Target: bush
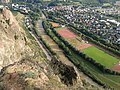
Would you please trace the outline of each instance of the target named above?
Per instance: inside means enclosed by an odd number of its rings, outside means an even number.
[[[19,73],[19,75],[24,77],[27,78],[35,78],[36,76],[36,74],[35,73],[31,71],[29,71],[25,72]]]

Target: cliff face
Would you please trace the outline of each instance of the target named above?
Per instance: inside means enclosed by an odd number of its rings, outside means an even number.
[[[11,1],[9,0],[0,0],[1,3],[9,3]]]
[[[25,46],[26,41],[26,37],[25,33],[19,25],[18,23],[11,12],[7,9],[5,8],[1,11],[0,16],[0,70],[3,67],[13,63],[20,60],[20,59],[24,57],[23,55],[26,55],[24,54],[30,51],[30,49],[26,44]]]

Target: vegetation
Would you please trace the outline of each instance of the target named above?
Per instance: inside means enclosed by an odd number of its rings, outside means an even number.
[[[106,67],[102,66],[104,65],[98,64],[101,63],[91,58],[87,56],[83,53],[77,50],[76,49],[75,47],[70,44],[59,35],[49,23],[45,21],[44,23],[43,21],[43,24],[47,34],[59,45],[59,47],[63,49],[65,54],[77,67],[87,75],[90,77],[99,84],[105,87],[105,88],[109,88],[110,89],[114,88],[115,90],[120,88],[119,82],[120,78],[119,73],[106,68]],[[119,53],[116,47],[115,48],[115,49],[110,48],[112,47],[111,43],[110,45],[98,38],[98,37],[96,38],[96,36],[89,34],[91,33],[86,32],[86,30],[82,30],[84,32],[82,32],[85,36],[86,34],[87,39],[110,50],[118,54],[119,56]],[[20,74],[23,75],[26,77],[30,77],[34,78],[34,76],[35,76],[33,72],[31,73],[32,72],[28,72],[26,73]],[[69,76],[69,74],[64,72],[63,70],[64,68],[59,66],[54,66],[53,68],[61,67],[60,68],[59,73],[60,71],[62,75]],[[30,14],[33,20],[37,20],[36,17],[34,18],[35,15],[38,18],[38,16],[38,15],[31,12]],[[49,50],[52,52],[53,51],[49,49],[51,49],[45,41],[41,38],[40,38]],[[75,30],[73,30],[78,32],[76,33],[82,33],[80,32],[81,30]],[[62,77],[63,78],[60,78],[65,80],[65,83],[69,77],[67,79]],[[74,29],[77,27],[75,27],[70,25],[68,25]],[[89,51],[85,50],[84,52],[88,53],[88,52],[92,50],[90,49]],[[111,62],[109,66],[108,64],[108,67],[111,67],[111,63],[115,63],[113,62]],[[102,41],[105,45],[101,44]],[[98,51],[94,51],[96,52],[100,52],[99,49]],[[97,3],[99,2],[97,2],[94,0],[96,4]],[[97,39],[97,41],[93,40],[95,39]],[[69,68],[65,69],[68,70],[69,70]],[[70,83],[72,84],[71,81]],[[103,53],[102,51],[101,53]],[[93,51],[93,48],[92,49]],[[54,55],[54,52],[53,53]],[[106,66],[106,63],[105,64]]]
[[[79,34],[83,34],[86,38],[87,40],[93,43],[94,43],[99,46],[105,49],[106,50],[107,50],[119,56],[120,55],[120,51],[119,47],[115,46],[114,47],[112,43],[110,43],[106,42],[106,41],[96,35],[91,33],[90,31],[89,33],[87,29],[83,29],[77,28],[75,25],[71,24],[67,25],[67,23],[65,21],[61,20],[59,20],[50,15],[47,17],[53,20],[53,21],[61,24],[65,24],[69,27],[70,27],[72,31],[79,35]]]
[[[56,6],[69,5],[80,5],[80,2],[76,1],[68,1],[70,0],[65,1],[61,1],[57,0],[59,1],[54,1],[49,3],[48,6]]]
[[[54,57],[54,55],[57,56],[57,55],[52,49],[47,42],[43,39],[38,31],[34,28],[33,31],[39,38],[47,48],[52,54]]]
[[[106,66],[108,68],[112,68],[115,64],[119,62],[120,60],[112,56],[111,56],[103,51],[93,46],[88,48],[87,48],[83,50],[84,53],[90,57],[91,57],[95,60],[97,60],[95,61],[103,65],[104,66]],[[92,52],[92,53],[91,54],[91,52]]]
[[[36,77],[35,73],[31,71],[28,71],[24,73],[23,72],[18,74],[21,76],[27,78],[35,78]]]
[[[17,40],[18,38],[18,37],[15,33],[14,39]]]
[[[81,33],[85,35],[88,41],[92,42],[99,46],[100,46],[109,51],[110,51],[115,54],[119,56],[120,52],[118,47],[117,46],[113,46],[113,44],[107,42],[101,38],[100,38],[94,34],[93,34],[89,32],[85,29],[80,29],[72,25],[68,25],[73,28],[72,29],[72,30],[77,33],[80,34]]]
[[[115,57],[108,54],[104,51],[99,49],[98,47],[92,46],[90,47],[82,50],[83,54],[84,53],[88,56],[95,60],[96,60],[97,63],[99,63],[108,68],[111,68],[120,61],[120,60]],[[66,42],[71,43],[73,42],[71,41],[67,39],[66,38]],[[73,45],[77,50],[77,46],[74,44],[70,44]],[[55,30],[58,30],[62,28],[63,27],[59,28],[55,28]],[[78,40],[76,38],[73,40]],[[80,41],[79,44],[81,44]],[[79,49],[78,48],[78,50],[79,50]],[[91,52],[92,52],[92,53],[91,54]],[[109,62],[109,63],[108,64],[108,62]]]
[[[116,3],[114,2],[118,0],[68,0],[66,1],[62,0],[58,0],[54,1],[50,0],[52,1],[47,5],[50,6],[55,6],[68,5],[78,5],[82,4],[87,5],[92,5],[96,6],[106,3],[110,3],[108,4]]]
[[[51,36],[51,39],[52,37],[54,41],[63,49],[65,54],[75,65],[87,75],[90,77],[95,81],[106,88],[113,89],[113,88],[116,90],[119,88],[120,88],[119,81],[120,80],[116,80],[120,78],[120,76],[116,75],[112,76],[114,75],[111,75],[113,72],[112,72],[108,69],[107,69],[103,71],[100,70],[103,68],[105,67],[98,67],[92,63],[91,64],[92,60],[90,58],[89,61],[86,59],[89,59],[85,56],[86,55],[79,52],[77,52],[77,49],[75,52],[75,48],[73,51],[73,46],[72,46],[59,36],[60,35],[55,34],[55,31],[53,30],[47,29],[50,28],[52,29],[51,25],[50,25],[46,22],[43,23],[45,29],[49,36]],[[82,56],[83,56],[87,58],[85,59],[84,57],[84,60]],[[114,73],[115,74],[118,72],[114,72]],[[69,49],[64,49],[67,48]]]
[[[52,30],[55,34],[55,35],[61,39],[61,41],[62,41],[66,44],[64,45],[69,45],[67,46],[73,50],[71,51],[73,51],[77,54],[82,58],[93,64],[97,67],[103,72],[106,72],[112,74],[118,74],[119,76],[120,73],[118,73],[109,69],[107,69],[107,67],[100,64],[101,63],[96,62],[96,60],[92,59],[94,58],[89,57],[85,54],[76,49],[77,48],[73,46],[62,37],[53,29]]]
[[[51,61],[51,64],[50,64],[53,69],[54,69],[54,72],[57,76],[58,74],[60,78],[63,83],[67,85],[73,85],[73,81],[76,81],[77,77],[77,75],[73,67],[69,66],[68,66],[64,64],[60,61],[56,60],[58,59],[53,58]]]

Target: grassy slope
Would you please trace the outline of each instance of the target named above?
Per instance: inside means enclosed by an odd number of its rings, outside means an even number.
[[[114,64],[115,65],[116,62],[117,64],[120,60],[112,56],[111,56],[103,51],[93,46],[88,48],[87,48],[82,51],[89,56],[90,57],[91,57],[99,63],[101,63],[103,65],[109,67],[107,68],[111,68]]]
[[[34,53],[33,61],[34,59],[34,61],[38,60],[36,61],[42,60],[43,60],[43,61],[47,59],[45,54],[44,54],[42,50],[39,46],[35,39],[33,37],[25,27],[23,21],[24,23],[24,17],[26,17],[22,14],[18,12],[14,11],[12,12],[18,22],[22,29],[24,29],[27,37],[29,40],[30,41],[25,43],[31,48],[31,49]]]

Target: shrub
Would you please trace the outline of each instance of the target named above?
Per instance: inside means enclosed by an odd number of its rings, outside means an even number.
[[[35,78],[36,76],[36,74],[35,73],[31,71],[29,71],[25,72],[19,73],[19,75],[24,77],[27,78]]]

